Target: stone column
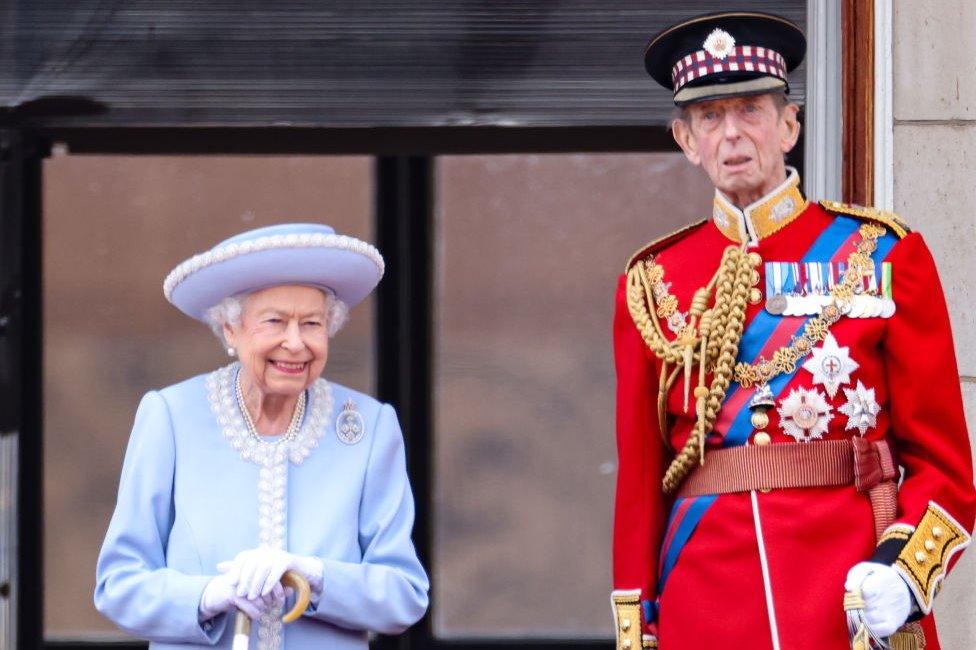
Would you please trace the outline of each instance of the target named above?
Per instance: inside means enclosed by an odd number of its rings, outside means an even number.
[[[976,4],[970,0],[895,0],[893,29],[894,117],[894,208],[916,230],[922,232],[936,260],[949,305],[970,435],[976,434],[976,283],[976,118],[976,70],[973,63],[976,50]],[[976,633],[976,553],[973,546],[964,555],[935,602],[942,645],[948,650],[972,649]]]

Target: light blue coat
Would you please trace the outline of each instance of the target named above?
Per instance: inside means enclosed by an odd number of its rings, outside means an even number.
[[[202,375],[144,396],[139,406],[123,466],[117,504],[98,560],[95,595],[96,608],[129,634],[152,641],[151,648],[231,647],[233,620],[225,614],[200,624],[197,610],[205,585],[217,572],[215,565],[259,544],[258,503],[259,465],[245,460],[226,437],[208,398],[207,376]],[[368,631],[397,634],[421,618],[427,607],[429,583],[410,539],[414,516],[413,499],[406,473],[403,441],[395,412],[390,406],[342,386],[330,384],[335,404],[317,446],[301,464],[288,463],[286,549],[294,554],[320,557],[324,565],[323,591],[316,607],[283,629],[284,648],[295,650],[306,648],[366,649]],[[347,445],[336,434],[336,417],[348,399],[352,399],[366,426],[361,441]],[[251,648],[257,648],[257,625],[253,627]]]

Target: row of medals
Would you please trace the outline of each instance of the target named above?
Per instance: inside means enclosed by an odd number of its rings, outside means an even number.
[[[784,294],[780,293],[769,296],[766,302],[765,308],[771,315],[796,316],[817,314],[834,299],[829,295],[793,294]],[[895,303],[891,298],[864,293],[853,296],[849,302],[844,315],[851,318],[872,318],[876,317],[889,318],[895,313]]]
[[[767,291],[768,296],[765,308],[770,314],[788,316],[815,315],[834,300],[831,294],[837,279],[845,275],[844,266],[827,263],[806,263],[766,262]],[[854,287],[854,296],[845,306],[844,315],[851,318],[890,318],[895,312],[895,303],[890,297],[890,263],[884,263],[875,266],[870,274]],[[793,289],[784,291],[785,285],[792,285]],[[885,285],[879,291],[879,279]]]

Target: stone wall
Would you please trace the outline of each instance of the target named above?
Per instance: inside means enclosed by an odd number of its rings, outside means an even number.
[[[971,437],[976,431],[976,295],[971,289],[976,270],[976,187],[971,175],[976,165],[976,79],[971,54],[976,46],[976,4],[969,0],[898,0],[894,2],[893,47],[894,95],[894,209],[925,237],[939,268],[950,311]],[[938,597],[936,607],[942,644],[948,650],[972,649],[976,633],[976,554],[970,548]]]

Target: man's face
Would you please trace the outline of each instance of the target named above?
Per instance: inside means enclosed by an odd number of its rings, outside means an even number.
[[[793,149],[799,134],[799,125],[796,118],[798,107],[792,103],[781,107],[770,93],[752,96],[716,99],[693,104],[688,107],[690,122],[677,120],[674,125],[674,137],[692,164],[701,165],[715,186],[741,206],[758,199],[773,189],[785,179],[784,154]]]

